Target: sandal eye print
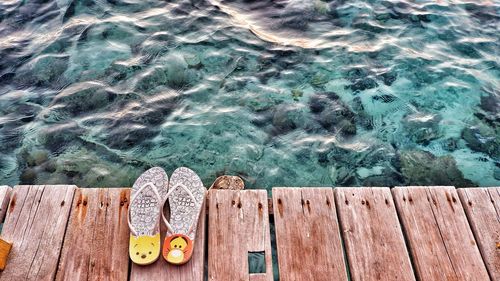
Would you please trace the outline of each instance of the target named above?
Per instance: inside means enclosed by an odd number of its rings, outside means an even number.
[[[130,229],[129,250],[130,259],[135,263],[141,265],[147,265],[156,261],[159,257],[161,250],[160,225],[160,213],[168,191],[168,177],[164,170],[158,167],[154,167],[146,171],[137,179],[132,188],[131,195],[131,200],[128,215],[128,224]]]
[[[164,223],[167,227],[167,232],[163,247],[163,256],[167,262],[176,265],[182,265],[189,261],[192,257],[198,221],[205,200],[206,190],[201,180],[195,172],[185,167],[182,167],[175,170],[171,177],[169,187],[169,191],[166,196],[168,198],[170,207],[170,222],[163,216]]]
[[[185,261],[187,256],[191,254],[192,252],[193,243],[190,238],[184,235],[178,234],[180,235],[173,235],[165,239],[164,246],[165,252],[167,256],[165,259],[169,262],[173,264],[181,264]]]

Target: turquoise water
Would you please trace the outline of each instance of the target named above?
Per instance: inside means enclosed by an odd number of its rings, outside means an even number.
[[[0,184],[74,183],[80,186],[130,186],[141,172],[153,165],[163,166],[170,174],[177,166],[187,166],[197,171],[207,186],[220,174],[235,174],[243,177],[248,187],[297,186],[362,186],[427,185],[487,186],[500,184],[500,84],[499,1],[255,1],[75,0],[9,0],[0,2]]]

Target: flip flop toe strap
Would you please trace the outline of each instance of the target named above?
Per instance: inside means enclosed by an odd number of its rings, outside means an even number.
[[[132,206],[139,196],[144,189],[148,187],[151,187],[158,200],[158,202],[162,202],[163,203],[159,205],[163,206],[164,202],[161,201],[163,200],[160,194],[156,185],[155,186],[152,182],[148,182],[143,185],[135,192],[130,201],[130,206]],[[130,207],[127,213],[127,220],[129,228],[131,232],[134,236],[138,236],[138,234],[134,226],[132,225],[130,215],[132,207],[131,209]],[[162,211],[162,215],[163,217],[163,213]]]
[[[196,205],[196,199],[191,190],[185,185],[181,183],[177,183],[171,188],[170,189],[165,198],[165,203],[169,197],[173,192],[179,188],[183,189],[189,196]],[[163,211],[162,212],[162,218],[168,230],[171,234],[176,233],[171,225],[166,218]],[[193,231],[194,227],[195,227],[193,221],[190,226],[186,235],[188,235]]]

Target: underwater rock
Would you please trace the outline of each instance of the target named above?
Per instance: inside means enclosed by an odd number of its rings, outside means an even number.
[[[444,140],[443,141],[443,148],[446,150],[451,152],[457,150],[459,147],[459,139],[457,138],[448,138]]]
[[[400,157],[402,174],[406,180],[408,185],[430,185],[428,186],[443,185],[461,187],[471,187],[476,185],[469,180],[465,179],[461,171],[457,168],[455,159],[450,155],[438,157],[435,156],[429,152],[417,150],[401,151]]]
[[[368,115],[361,99],[359,96],[358,96],[353,99],[351,103],[352,105],[352,109],[355,114],[356,118],[356,121],[364,128],[368,130],[372,130],[373,126],[372,117]]]
[[[422,144],[427,145],[431,141],[438,138],[440,136],[439,131],[439,123],[442,119],[440,115],[434,114],[429,114],[418,113],[405,116],[402,122],[407,135],[411,139],[418,144]]]
[[[313,86],[317,87],[321,87],[322,86],[330,81],[328,76],[324,73],[318,72],[311,78],[310,83]]]
[[[351,185],[355,182],[355,178],[353,170],[349,169],[348,167],[342,166],[336,167],[338,166],[331,166],[329,167],[328,168],[328,175],[333,184],[337,186],[341,186],[343,185],[347,186]]]
[[[75,142],[80,144],[80,136],[85,135],[85,129],[81,128],[76,122],[72,121],[67,123],[55,124],[52,126],[41,129],[37,139],[43,146],[53,152],[57,152],[63,149],[68,146],[75,144]]]
[[[312,95],[309,101],[309,108],[312,113],[316,115],[315,118],[321,126],[331,132],[341,132],[345,135],[352,135],[356,134],[355,114],[351,111],[347,105],[342,101],[338,95],[332,92],[328,92],[324,93],[316,93]]]
[[[140,75],[139,76],[138,80],[135,87],[136,90],[146,91],[146,92],[151,90],[158,86],[160,86],[166,84],[167,80],[167,76],[164,69],[160,67],[152,67],[154,68],[148,70]]]
[[[298,106],[291,104],[283,104],[278,106],[274,112],[272,123],[274,127],[278,133],[286,133],[304,125],[305,121],[305,115],[302,109]]]
[[[488,119],[493,120],[500,122],[500,93],[493,90],[489,90],[483,89],[489,94],[485,96],[483,95],[482,94],[480,104],[480,108],[486,112],[489,113]]]
[[[116,61],[111,64],[106,70],[104,76],[105,74],[104,80],[111,84],[119,83],[125,81],[143,69],[143,66],[136,62],[120,61]]]
[[[358,67],[355,67],[350,69],[347,73],[346,77],[352,84],[345,86],[346,89],[350,89],[354,91],[362,91],[374,88],[378,86],[378,83],[371,77],[374,77],[374,73],[367,69],[362,68]]]
[[[272,123],[274,113],[270,110],[262,113],[251,119],[251,123],[258,127],[265,127]]]
[[[386,72],[378,76],[381,78],[385,85],[390,86],[391,86],[393,82],[397,79],[397,74],[392,72]]]
[[[26,157],[26,162],[30,167],[35,166],[39,166],[44,163],[48,160],[49,154],[47,150],[41,149],[36,149],[34,150],[29,152]]]
[[[362,186],[371,187],[390,187],[399,186],[404,184],[404,178],[398,173],[384,170],[383,174],[370,176],[362,180]]]
[[[167,71],[166,72],[168,85],[175,88],[181,88],[189,83],[189,76],[188,65],[185,60],[181,55],[175,54],[170,54],[166,59],[165,63],[167,67]]]
[[[500,159],[500,128],[494,129],[482,123],[478,123],[477,125],[469,127],[464,128],[462,132],[462,137],[466,142],[468,147],[475,151],[482,152],[487,154],[496,159]]]
[[[26,168],[22,173],[20,176],[20,183],[23,184],[34,184],[37,178],[37,174],[35,170],[32,168]]]
[[[333,143],[323,152],[318,152],[318,160],[335,165],[338,164],[343,166],[348,167],[352,166],[352,160],[356,158],[354,151],[348,148],[342,147],[339,145]]]
[[[120,124],[117,124],[111,128],[106,138],[106,142],[110,147],[123,150],[138,146],[145,146],[148,140],[149,140],[158,134],[159,132],[158,128],[149,127],[144,124],[135,123],[135,122],[128,123],[124,122],[120,122]]]
[[[301,89],[295,88],[291,90],[291,94],[294,101],[299,101],[300,99],[303,95],[303,91]]]
[[[494,170],[493,175],[495,179],[500,180],[500,164],[497,163],[494,168]]]
[[[47,161],[41,166],[44,171],[48,173],[52,173],[56,171],[57,169],[57,164],[55,160],[51,159]]]
[[[365,90],[374,88],[378,86],[378,84],[374,79],[366,77],[367,78],[362,79],[358,79],[357,81],[352,84],[348,86],[345,87],[348,88],[349,88],[354,91],[363,91]]]
[[[376,95],[372,97],[372,100],[377,101],[384,103],[391,103],[397,100],[398,98],[392,95],[386,94],[382,94],[380,95]]]
[[[271,110],[283,102],[282,100],[276,99],[275,99],[269,95],[258,95],[246,101],[246,106],[251,110],[255,112],[260,113],[266,112]]]
[[[20,81],[24,81],[28,84],[32,84],[44,86],[50,86],[58,80],[62,79],[62,74],[67,70],[69,57],[68,55],[61,55],[47,54],[45,55],[41,55],[39,56],[28,64],[26,71],[21,71],[16,80]]]
[[[104,84],[97,82],[82,82],[69,87],[60,92],[53,100],[50,105],[49,111],[44,113],[44,119],[47,121],[56,121],[64,120],[65,117],[76,116],[83,113],[84,114],[109,106],[116,98],[119,95],[106,89]]]
[[[204,69],[210,73],[219,73],[223,70],[227,70],[230,65],[233,61],[233,59],[230,55],[225,52],[221,51],[209,51],[202,55],[200,59]],[[237,65],[237,62],[233,67],[234,69]]]
[[[200,57],[199,58],[198,54],[194,53],[195,54],[190,54],[184,55],[184,59],[190,68],[194,68],[197,69],[201,67],[202,65]]]

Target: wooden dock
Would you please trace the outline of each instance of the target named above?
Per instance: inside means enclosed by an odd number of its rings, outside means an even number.
[[[195,252],[189,264],[178,267],[169,265],[161,258],[151,266],[138,266],[131,263],[128,257],[128,242],[129,232],[126,220],[130,193],[128,188],[81,189],[74,186],[1,186],[0,191],[0,220],[4,221],[0,236],[13,244],[6,268],[0,275],[0,280],[145,280],[200,281],[204,280],[253,281],[272,281],[279,274],[279,280],[382,280],[386,281],[397,280],[500,280],[500,188],[409,187],[381,188],[273,188],[271,200],[265,190],[211,190],[198,229]],[[272,248],[276,249],[278,268],[273,268]],[[254,262],[260,263],[257,272],[248,265]]]

